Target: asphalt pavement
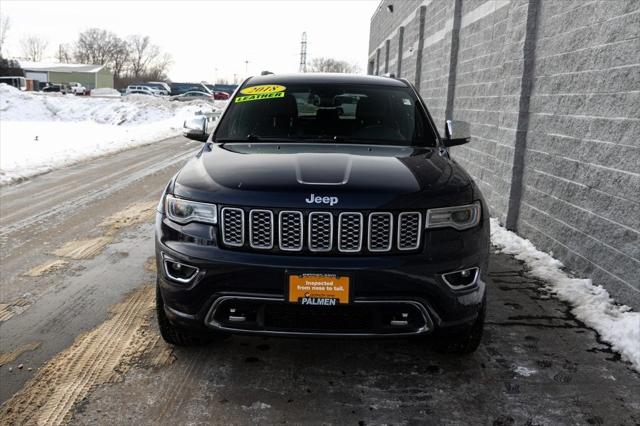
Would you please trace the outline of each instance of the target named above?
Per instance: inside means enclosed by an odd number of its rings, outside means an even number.
[[[492,253],[486,334],[477,353],[462,357],[437,354],[425,342],[403,339],[379,340],[313,340],[237,337],[198,348],[178,348],[165,344],[159,337],[154,314],[153,211],[163,187],[200,144],[175,138],[94,160],[0,189],[0,402],[0,424],[353,424],[486,424],[509,425],[605,424],[640,425],[640,375],[599,339],[597,334],[572,316],[569,307],[545,292],[543,283],[528,276],[523,265],[509,256]]]

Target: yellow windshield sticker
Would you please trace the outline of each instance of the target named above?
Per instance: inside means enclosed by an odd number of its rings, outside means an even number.
[[[283,98],[286,94],[283,92],[274,92],[270,93],[265,93],[253,94],[245,96],[237,96],[234,101],[237,103],[253,101],[260,100],[268,99]]]
[[[242,89],[240,93],[247,95],[274,93],[286,91],[286,87],[281,85],[259,85],[257,86],[253,86]]]

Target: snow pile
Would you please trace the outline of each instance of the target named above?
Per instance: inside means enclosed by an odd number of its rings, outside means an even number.
[[[598,332],[602,339],[610,344],[614,350],[620,353],[624,359],[630,361],[636,370],[640,371],[640,313],[634,312],[627,306],[616,305],[605,289],[601,286],[593,286],[591,279],[584,279],[572,278],[562,271],[563,264],[546,253],[540,251],[528,240],[522,238],[500,226],[496,219],[491,219],[491,239],[493,244],[499,248],[502,253],[513,255],[518,259],[525,262],[530,269],[530,274],[548,283],[548,290],[555,294],[560,299],[569,303],[573,306],[572,313],[581,321]]]
[[[115,98],[81,97],[56,93],[45,93],[22,92],[5,84],[0,84],[0,185],[19,180],[78,162],[180,134],[184,120],[200,111],[204,112],[222,108],[226,102],[207,103],[202,101],[182,102],[172,102],[163,98],[140,95],[133,95]]]
[[[91,96],[112,97],[121,97],[121,93],[117,90],[109,88],[99,88],[97,89],[92,89],[90,93]]]

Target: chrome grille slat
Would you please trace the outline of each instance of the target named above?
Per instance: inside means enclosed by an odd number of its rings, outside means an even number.
[[[338,250],[342,252],[358,252],[362,249],[363,229],[363,215],[358,212],[344,212],[339,214],[338,223]]]
[[[377,253],[419,250],[422,241],[423,213],[417,211],[393,213],[389,212],[379,212],[363,213],[356,211],[333,212],[325,211],[310,211],[263,209],[229,207],[221,207],[220,213],[221,239],[222,245],[232,247],[243,247],[256,250],[277,250],[285,252],[340,253]],[[245,213],[248,219],[245,223]]]
[[[302,213],[298,211],[281,211],[279,214],[279,246],[281,250],[288,251],[299,251],[303,249],[304,229],[304,221]]]
[[[222,219],[221,223],[222,229],[222,240],[225,245],[235,247],[240,247],[244,245],[244,212],[241,208],[224,207],[221,212]]]
[[[249,216],[249,243],[252,248],[261,249],[269,249],[273,248],[274,231],[273,214],[270,210],[265,210],[255,209],[250,211]]]
[[[422,224],[422,214],[419,212],[403,212],[398,215],[397,246],[399,250],[414,250],[420,247]]]
[[[308,240],[309,250],[313,252],[326,252],[331,251],[333,244],[333,214],[328,212],[311,212],[308,217]]]
[[[383,252],[391,250],[392,245],[393,227],[393,214],[386,212],[377,212],[369,214],[368,229],[368,250],[372,252]]]

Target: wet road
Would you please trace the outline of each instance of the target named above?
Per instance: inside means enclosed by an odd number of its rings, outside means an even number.
[[[125,294],[139,286],[143,279],[148,279],[140,266],[153,252],[152,231],[150,218],[164,186],[186,160],[201,144],[180,137],[133,149],[37,177],[21,184],[0,188],[0,336],[0,371],[0,400],[4,401],[22,386],[44,362],[71,344],[78,335],[91,329],[106,319],[109,306],[120,301]],[[37,349],[15,356],[19,352],[36,345]],[[21,362],[25,365],[18,375],[17,367]],[[15,360],[7,363],[7,356]]]
[[[160,192],[173,173],[199,145],[177,138],[44,175],[22,184],[0,190],[1,239],[0,316],[0,424],[273,424],[277,423],[310,424],[640,424],[640,377],[588,328],[574,318],[567,307],[544,292],[544,284],[527,276],[520,263],[505,255],[493,254],[486,334],[479,351],[468,357],[441,356],[424,344],[405,340],[306,340],[238,337],[200,348],[187,349],[168,346],[159,337],[153,311],[152,214]]]

